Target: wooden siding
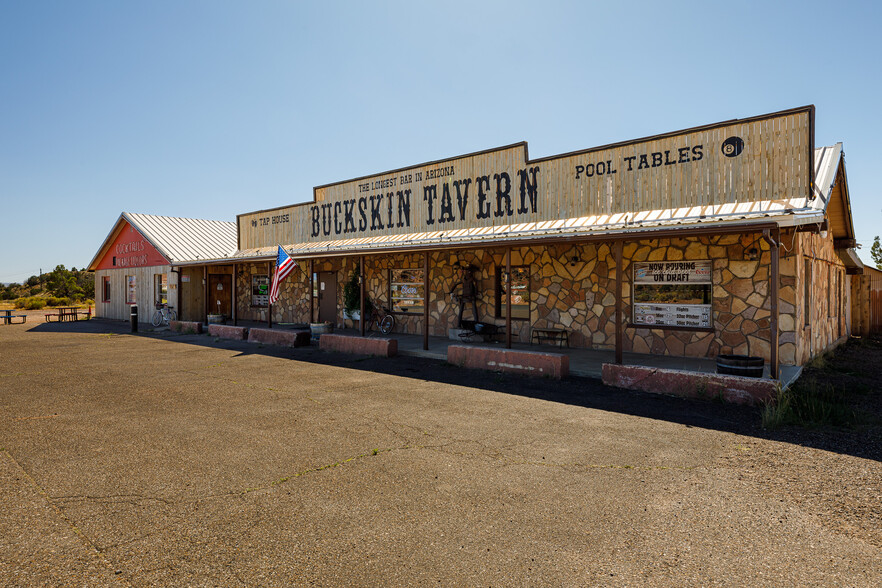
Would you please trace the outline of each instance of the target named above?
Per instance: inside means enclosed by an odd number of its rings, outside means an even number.
[[[168,281],[168,301],[173,307],[178,308],[178,291],[176,285],[176,275],[171,273],[169,265],[134,268],[127,268],[106,270],[96,270],[95,275],[96,293],[95,316],[109,319],[130,320],[130,305],[126,301],[126,276],[132,275],[136,277],[136,301],[138,308],[140,322],[149,322],[155,309],[154,290],[154,275],[167,273]],[[104,277],[110,277],[111,294],[109,302],[102,302],[103,291],[102,286]]]
[[[238,216],[241,249],[329,240],[480,228],[491,230],[497,226],[653,210],[674,210],[742,202],[779,202],[808,197],[811,174],[811,109],[805,108],[773,116],[744,120],[533,161],[526,160],[526,144],[522,144],[315,188],[313,202]],[[723,147],[732,137],[743,140],[743,152],[731,157],[724,154]],[[529,194],[535,182],[535,208]]]

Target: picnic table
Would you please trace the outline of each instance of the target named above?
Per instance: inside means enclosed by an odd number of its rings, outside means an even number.
[[[79,320],[79,314],[82,313],[85,315],[87,320],[91,317],[91,312],[84,311],[79,307],[69,307],[55,307],[56,312],[46,314],[46,322],[54,320],[61,322],[68,321],[75,321]]]
[[[22,323],[26,322],[27,316],[23,314],[17,315],[12,314],[14,311],[11,309],[0,309],[0,321],[3,324],[13,324],[13,318],[22,318]]]
[[[67,321],[77,321],[77,307],[57,307],[59,318],[58,320],[62,322]]]

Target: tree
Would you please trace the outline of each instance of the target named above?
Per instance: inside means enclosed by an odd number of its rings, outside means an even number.
[[[880,237],[876,236],[870,250],[870,254],[878,269],[882,269],[882,245],[880,245]]]

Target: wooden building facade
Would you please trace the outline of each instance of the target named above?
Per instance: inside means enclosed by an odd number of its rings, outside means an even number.
[[[779,363],[799,365],[847,337],[853,328],[852,277],[863,270],[856,254],[842,146],[814,147],[814,108],[810,106],[751,118],[730,121],[531,161],[525,142],[316,187],[311,202],[241,214],[237,218],[235,252],[215,259],[192,259],[171,264],[192,282],[201,276],[203,316],[215,308],[217,286],[231,291],[230,319],[292,323],[324,322],[361,328],[343,314],[343,291],[355,274],[361,295],[397,313],[399,332],[421,334],[427,348],[430,336],[447,337],[464,319],[494,325],[504,334],[504,344],[531,342],[537,328],[566,331],[570,346],[615,350],[619,362],[624,351],[694,357],[740,354],[764,357],[776,369]],[[280,301],[270,307],[268,293],[278,246],[282,246],[300,266],[282,285]],[[187,308],[200,303],[193,291]]]

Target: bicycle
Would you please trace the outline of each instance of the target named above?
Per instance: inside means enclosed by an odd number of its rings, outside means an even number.
[[[155,328],[161,325],[168,325],[170,321],[177,320],[177,315],[173,308],[166,304],[156,304],[156,310],[153,315],[152,320],[152,324]]]
[[[383,334],[389,334],[394,328],[396,322],[393,314],[386,308],[375,304],[372,309],[367,326],[369,330],[374,330],[374,326]]]

